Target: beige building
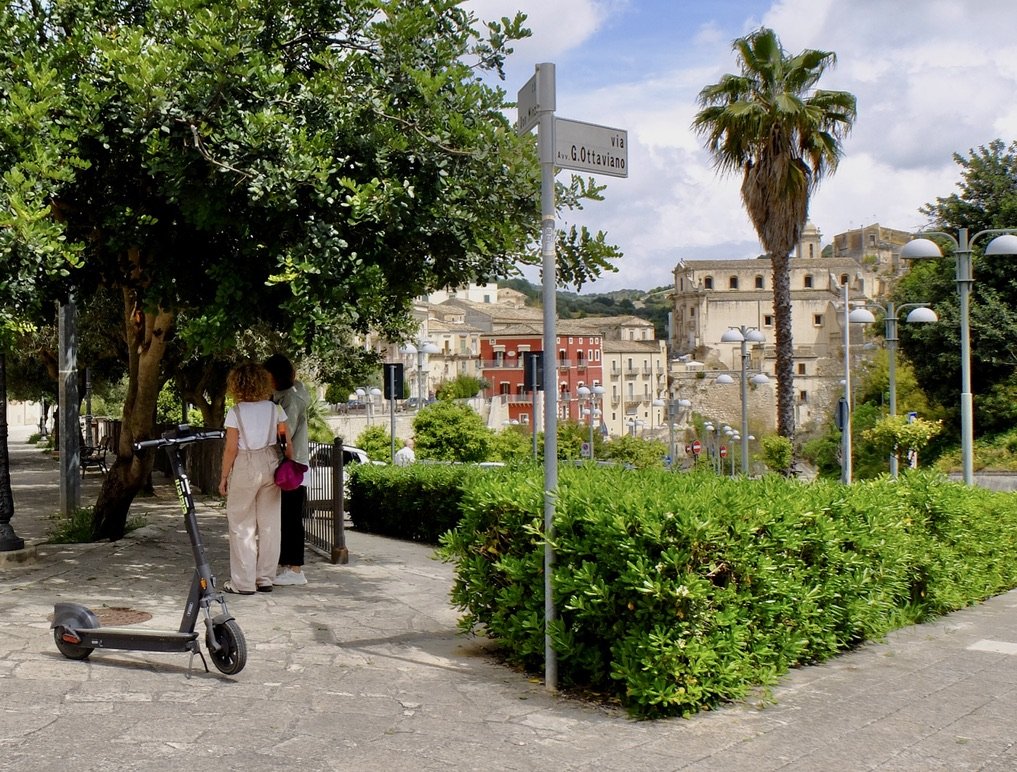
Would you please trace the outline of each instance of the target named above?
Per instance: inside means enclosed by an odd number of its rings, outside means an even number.
[[[671,327],[672,355],[702,362],[710,380],[721,370],[740,376],[740,343],[721,343],[721,336],[731,327],[756,327],[767,337],[764,343],[751,348],[752,368],[774,378],[775,346],[772,270],[769,259],[750,260],[682,261],[675,268]],[[822,257],[820,233],[814,226],[808,226],[790,265],[790,277],[795,368],[796,424],[800,427],[827,416],[836,400],[843,364],[842,285],[847,284],[852,302],[864,302],[886,295],[888,277],[859,263],[852,257]],[[740,421],[740,394],[736,405],[719,418],[728,422]],[[775,409],[762,411],[768,429],[775,424]],[[853,340],[861,341],[862,329],[853,329]],[[708,376],[696,373],[696,378],[703,381]]]
[[[898,275],[903,269],[900,257],[900,250],[914,235],[909,232],[884,227],[876,223],[835,235],[830,253],[833,257],[854,259],[865,267],[889,276]]]

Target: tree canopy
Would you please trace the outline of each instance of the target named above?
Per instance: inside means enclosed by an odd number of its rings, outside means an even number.
[[[41,309],[43,297],[88,297],[100,286],[118,293],[119,318],[110,334],[123,339],[129,382],[118,460],[97,505],[100,534],[117,538],[144,471],[129,443],[151,432],[158,389],[169,376],[166,354],[173,341],[189,352],[213,354],[232,348],[241,332],[261,326],[284,333],[291,346],[313,350],[317,342],[372,329],[397,337],[405,329],[411,299],[438,287],[510,274],[522,263],[537,263],[539,173],[532,137],[518,137],[504,114],[505,93],[484,83],[478,71],[500,67],[512,41],[525,35],[523,16],[482,24],[456,0],[55,0],[45,3],[6,0],[0,7],[0,255],[4,306]],[[579,285],[608,268],[617,251],[586,230],[561,234],[561,280]],[[567,205],[599,196],[599,187],[576,179],[562,190]]]
[[[974,276],[969,316],[972,360],[972,390],[975,395],[976,427],[982,433],[994,433],[1009,429],[1017,419],[1017,380],[1014,376],[1017,359],[1017,285],[1014,280],[1017,258],[1003,257],[984,258],[981,251],[990,239],[984,237],[975,244],[973,254]],[[950,256],[952,246],[944,241],[941,245],[946,259],[916,261],[895,289],[895,298],[930,302],[940,318],[936,325],[900,325],[901,348],[913,362],[917,377],[930,397],[945,408],[955,430],[959,417],[960,365],[960,320],[954,260]],[[954,158],[961,170],[958,191],[924,206],[921,211],[930,218],[929,228],[956,234],[960,228],[967,228],[971,236],[984,229],[1017,228],[1017,141],[1008,146],[998,139]]]

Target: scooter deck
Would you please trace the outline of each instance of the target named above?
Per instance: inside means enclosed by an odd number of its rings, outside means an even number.
[[[81,641],[80,646],[98,649],[127,649],[158,652],[177,652],[189,650],[187,645],[197,640],[198,632],[182,632],[158,631],[111,627],[90,629],[79,629],[75,630]]]

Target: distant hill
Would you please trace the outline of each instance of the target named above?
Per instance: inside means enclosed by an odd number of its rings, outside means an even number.
[[[667,294],[671,287],[661,287],[648,291],[629,289],[615,290],[610,292],[581,295],[573,292],[557,291],[558,316],[563,319],[570,319],[594,316],[612,316],[631,315],[654,322],[656,338],[663,340],[667,339],[667,316],[670,309]],[[499,286],[511,288],[524,294],[527,299],[527,306],[542,307],[542,287],[520,278],[498,281]]]

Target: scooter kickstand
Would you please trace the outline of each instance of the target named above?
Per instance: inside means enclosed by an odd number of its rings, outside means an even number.
[[[191,651],[188,664],[188,669],[185,676],[189,680],[191,677],[193,666],[193,658],[195,655],[199,656],[203,664],[206,673],[210,672],[205,659],[199,648]]]

